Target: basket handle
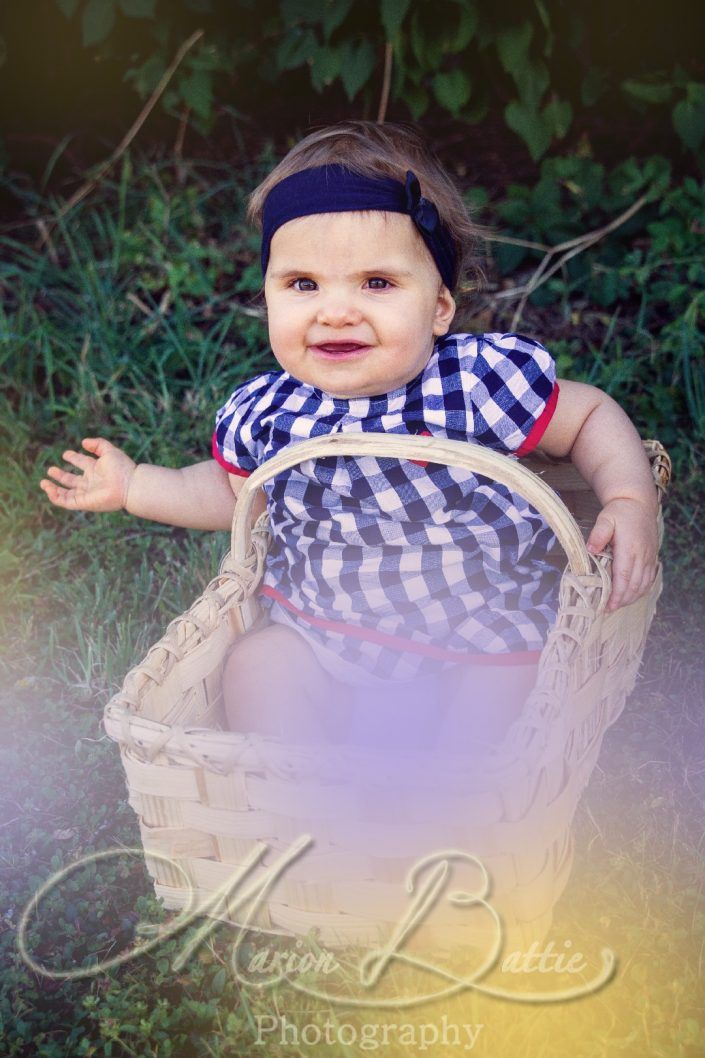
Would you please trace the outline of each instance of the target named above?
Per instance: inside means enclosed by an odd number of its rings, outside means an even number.
[[[557,494],[539,477],[512,458],[476,444],[446,439],[369,432],[365,433],[327,435],[309,439],[291,446],[268,460],[248,477],[238,496],[234,514],[231,539],[231,555],[234,562],[243,564],[250,548],[250,513],[255,494],[264,483],[283,471],[304,461],[329,456],[368,456],[420,460],[460,467],[493,479],[520,494],[542,515],[552,529],[566,554],[571,571],[579,577],[593,573],[592,559],[587,551],[581,531],[572,515]]]

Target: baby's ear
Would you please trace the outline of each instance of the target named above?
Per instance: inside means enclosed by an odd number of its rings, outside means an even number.
[[[441,284],[437,299],[434,324],[433,333],[440,336],[447,333],[456,311],[456,304],[452,295],[445,284]]]

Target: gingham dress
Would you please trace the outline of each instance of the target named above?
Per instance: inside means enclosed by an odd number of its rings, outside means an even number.
[[[309,460],[278,475],[265,486],[273,538],[260,596],[272,621],[292,626],[309,641],[324,668],[348,682],[366,684],[431,675],[459,662],[528,663],[535,661],[556,615],[559,573],[546,557],[555,540],[544,520],[525,500],[506,487],[462,469],[399,459],[343,456]],[[558,394],[553,359],[540,343],[517,334],[456,334],[439,337],[424,371],[401,388],[379,396],[344,399],[331,396],[283,371],[266,372],[240,385],[217,414],[212,446],[214,457],[231,473],[246,475],[281,450],[311,437],[332,433],[369,431],[430,435],[484,445],[519,457],[534,448],[553,414]]]

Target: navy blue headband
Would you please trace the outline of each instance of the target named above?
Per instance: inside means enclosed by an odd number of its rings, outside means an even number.
[[[375,210],[407,214],[411,217],[434,260],[445,285],[452,292],[457,281],[457,256],[453,239],[441,220],[436,206],[421,195],[419,181],[411,170],[406,171],[406,184],[389,177],[370,177],[357,174],[338,162],[299,171],[283,179],[272,188],[266,197],[263,209],[263,231],[261,257],[262,273],[266,273],[272,236],[279,227],[297,217],[320,213]]]

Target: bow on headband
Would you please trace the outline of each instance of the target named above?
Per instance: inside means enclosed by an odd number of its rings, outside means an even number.
[[[436,205],[421,195],[419,180],[411,170],[407,170],[405,187],[407,210],[417,226],[430,235],[434,233],[440,224],[440,218]]]

